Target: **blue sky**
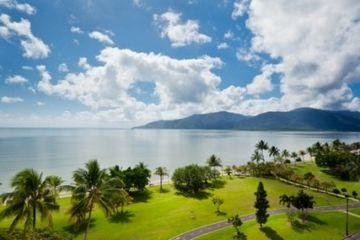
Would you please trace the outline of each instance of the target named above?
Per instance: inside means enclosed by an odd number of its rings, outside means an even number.
[[[299,107],[360,110],[360,3],[354,0],[334,1],[316,0],[295,1],[291,3],[283,0],[262,1],[254,0],[220,0],[216,1],[196,0],[130,0],[118,1],[82,0],[30,1],[0,0],[0,126],[73,127],[127,127],[157,119],[172,119],[192,114],[224,110],[254,115],[269,110],[288,110]]]

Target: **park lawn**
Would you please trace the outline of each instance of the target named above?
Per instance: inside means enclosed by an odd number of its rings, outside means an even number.
[[[299,163],[295,165],[292,166],[292,168],[295,172],[296,173],[303,176],[304,174],[308,172],[312,172],[316,177],[318,179],[321,181],[333,181],[339,190],[344,187],[350,193],[354,190],[358,192],[360,195],[360,181],[344,181],[323,171],[328,169],[326,168],[316,166],[316,164],[312,162],[307,162],[305,163]]]
[[[238,214],[242,215],[254,212],[253,204],[255,199],[254,195],[259,181],[263,181],[265,189],[268,194],[268,199],[272,209],[281,207],[278,202],[279,196],[283,194],[294,194],[300,189],[293,186],[285,184],[279,181],[271,179],[262,179],[250,177],[246,178],[234,178],[232,181],[226,178],[226,182],[223,188],[215,189],[207,191],[209,195],[198,198],[185,197],[181,195],[176,194],[174,189],[169,185],[164,186],[169,191],[165,193],[159,193],[158,186],[150,187],[148,191],[148,198],[144,197],[125,207],[126,213],[117,219],[109,221],[99,209],[96,209],[93,214],[93,225],[90,230],[89,239],[104,239],[105,236],[107,240],[124,239],[128,240],[141,239],[153,240],[158,239],[167,239],[181,233],[197,227],[226,219],[229,215]],[[60,230],[64,230],[69,229],[69,216],[67,213],[70,207],[70,198],[59,199],[61,210],[53,215],[55,229]],[[318,205],[334,205],[345,203],[342,199],[319,193],[311,192],[315,199]],[[212,196],[218,196],[224,199],[224,204],[220,207],[224,214],[219,216],[215,214],[215,208],[211,201]],[[5,227],[9,226],[9,219],[0,222],[0,227]],[[82,235],[78,235],[75,239],[81,239]]]
[[[319,239],[334,240],[342,240],[345,233],[345,214],[340,212],[330,212],[322,213],[312,213],[305,227],[292,227],[289,223],[285,214],[278,215],[270,217],[263,230],[259,230],[259,226],[254,219],[245,223],[241,227],[241,232],[247,236],[247,239],[266,240],[268,239],[281,240],[289,239],[294,240],[315,240]],[[230,227],[205,235],[201,236],[196,240],[227,240],[231,239],[235,232],[234,227]],[[355,217],[349,216],[349,232],[352,233],[360,231],[360,219]]]
[[[360,217],[360,208],[355,208],[357,209],[350,209],[349,211],[355,214],[358,214]],[[360,220],[359,219],[359,221],[360,221]]]

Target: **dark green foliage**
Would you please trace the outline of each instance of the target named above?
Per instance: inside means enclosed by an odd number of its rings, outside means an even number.
[[[302,190],[300,190],[297,195],[292,198],[292,205],[303,213],[305,209],[312,209],[315,203],[314,199],[313,201],[313,196],[311,196],[306,193]]]
[[[268,212],[267,214],[267,210],[269,207],[269,202],[267,199],[267,194],[265,190],[262,182],[259,182],[259,184],[256,192],[255,193],[256,199],[254,207],[256,208],[256,217],[257,221],[260,225],[261,228],[262,226],[262,225],[266,223],[269,216]]]
[[[118,165],[114,166],[116,167],[110,168],[110,175],[113,177],[117,176],[118,177],[122,180],[125,186],[125,188],[128,192],[132,189],[138,190],[139,191],[143,191],[148,184],[150,180],[151,175],[151,171],[142,163],[138,163],[134,168],[128,167],[128,168],[124,170],[120,169]]]
[[[242,235],[240,231],[240,228],[243,223],[242,222],[241,218],[237,215],[233,216],[228,219],[228,222],[232,224],[232,225],[235,229],[236,230],[236,234],[235,238],[240,238]]]
[[[52,230],[48,228],[44,229],[38,229],[36,233],[34,235],[34,239],[39,240],[72,240],[73,236],[65,232],[61,232]],[[8,229],[0,229],[0,239],[3,240],[20,240],[31,239],[33,238],[29,234],[25,234],[21,231],[17,230],[12,231],[14,232],[9,232]]]
[[[330,173],[338,177],[343,180],[351,180],[356,181],[360,180],[360,155],[350,151],[354,150],[358,150],[353,148],[357,147],[358,143],[355,143],[348,145],[335,139],[331,144],[322,144],[318,143],[313,145],[315,153],[315,161],[318,166],[326,167],[330,168]]]
[[[175,170],[172,179],[175,188],[180,191],[182,192],[193,193],[197,193],[202,190],[206,188],[208,184],[209,176],[211,175],[209,167],[203,167],[193,164],[185,167],[179,168]]]
[[[334,188],[332,192],[336,194],[340,194],[340,190],[336,188]]]

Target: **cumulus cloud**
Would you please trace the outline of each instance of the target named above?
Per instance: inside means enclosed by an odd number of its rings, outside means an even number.
[[[5,83],[8,84],[23,84],[28,82],[28,80],[22,76],[18,75],[14,75],[10,76],[5,79]]]
[[[262,69],[262,73],[254,77],[253,81],[249,84],[246,86],[247,92],[248,94],[257,95],[267,92],[272,91],[273,89],[273,85],[271,81],[271,77],[275,70],[273,65],[264,65]]]
[[[11,9],[15,9],[22,12],[26,13],[30,15],[32,15],[36,13],[36,8],[27,3],[19,3],[15,0],[0,0],[0,7],[5,7]]]
[[[229,48],[229,46],[226,42],[222,42],[216,46],[218,47],[216,48],[221,49],[225,49]]]
[[[71,26],[70,31],[74,33],[83,34],[84,33],[80,28],[80,27]]]
[[[233,86],[228,87],[222,90],[218,88],[222,79],[212,71],[222,66],[221,59],[206,56],[190,59],[176,59],[160,54],[137,52],[126,49],[107,47],[96,57],[100,64],[96,66],[87,65],[83,72],[77,73],[70,73],[55,83],[51,82],[51,76],[44,66],[37,66],[42,78],[38,83],[38,90],[50,95],[57,95],[63,98],[78,101],[94,110],[103,117],[116,115],[119,120],[152,120],[162,118],[175,118],[193,113],[217,111],[225,109],[230,110],[242,102],[246,93],[246,89]],[[130,94],[135,88],[137,83],[148,83],[154,86],[154,95],[160,100],[156,103],[145,103]],[[83,58],[80,62],[84,64],[88,62]]]
[[[23,56],[27,58],[37,59],[46,58],[50,53],[50,48],[40,39],[33,35],[31,28],[31,24],[27,19],[22,19],[18,22],[12,21],[9,15],[5,14],[0,14],[0,29],[0,37],[6,38],[10,38],[12,36],[16,36],[20,38],[20,43],[24,51]]]
[[[281,76],[280,87],[282,95],[281,102],[285,108],[292,108],[304,106],[332,109],[357,106],[357,101],[348,85],[360,79],[360,60],[359,56],[360,48],[360,24],[359,19],[360,5],[357,0],[336,1],[318,0],[285,1],[281,0],[267,1],[252,0],[248,7],[248,18],[246,25],[251,31],[253,35],[251,42],[251,52],[267,54],[278,62],[276,68]]]
[[[195,43],[201,44],[211,42],[212,38],[208,36],[199,32],[200,27],[198,21],[194,20],[189,20],[185,21],[185,22],[181,20],[181,14],[170,10],[160,15],[154,13],[153,18],[155,23],[161,30],[161,37],[163,38],[167,37],[170,41],[172,47],[181,47]]]
[[[69,72],[69,71],[68,67],[66,63],[61,63],[58,67],[58,71],[64,73]]]
[[[230,30],[226,32],[225,31],[224,38],[227,39],[233,39],[234,37],[234,33]]]
[[[248,62],[252,62],[260,60],[260,58],[254,51],[244,48],[238,48],[236,52],[236,58],[241,61]]]
[[[239,17],[243,16],[245,14],[249,4],[250,0],[235,0],[234,4],[233,5],[233,10],[231,16],[233,20],[235,20]]]
[[[22,66],[23,71],[24,70],[31,71],[33,70],[33,67],[29,66]]]
[[[3,103],[10,104],[15,103],[19,103],[25,101],[22,98],[18,97],[12,97],[4,96],[2,97],[1,98],[1,102]]]
[[[40,101],[38,101],[37,100],[36,105],[40,107],[45,105],[45,103]]]
[[[89,37],[98,41],[106,45],[113,45],[114,43],[112,39],[106,34],[102,33],[98,31],[94,31],[89,33]]]

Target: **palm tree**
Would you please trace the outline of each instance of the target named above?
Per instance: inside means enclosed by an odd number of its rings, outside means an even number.
[[[217,157],[217,156],[213,154],[214,155],[211,155],[209,159],[208,158],[207,163],[209,167],[213,167],[214,171],[216,167],[220,167],[222,166],[221,161],[221,159]]]
[[[304,161],[304,157],[306,154],[307,153],[303,150],[300,150],[299,153],[300,157],[301,155],[301,160]]]
[[[158,167],[156,168],[154,173],[160,177],[160,191],[164,190],[162,188],[162,184],[163,178],[164,176],[168,176],[168,172],[166,168],[164,167]]]
[[[273,146],[269,148],[269,156],[273,156],[274,158],[274,162],[276,161],[276,157],[278,157],[280,153],[280,151],[277,147]]]
[[[119,177],[109,177],[105,169],[101,169],[97,161],[98,160],[92,160],[85,164],[85,169],[80,168],[73,173],[73,179],[75,183],[75,186],[72,191],[72,206],[70,210],[71,219],[76,219],[76,223],[77,225],[85,223],[86,227],[84,236],[84,240],[88,240],[88,234],[93,208],[97,205],[103,210],[106,216],[109,216],[114,211],[114,207],[112,203],[112,198],[109,196],[120,194],[123,189],[123,183]]]
[[[306,151],[309,155],[311,160],[313,160],[314,152],[314,151],[313,147],[307,147]]]
[[[268,145],[264,140],[260,140],[255,146],[257,150],[261,151],[261,153],[263,157],[264,160],[264,150],[267,150],[268,149]]]
[[[255,150],[251,157],[251,160],[254,162],[256,162],[257,166],[262,159],[263,161],[263,156],[260,154],[258,150]]]
[[[64,182],[61,177],[57,176],[56,176],[50,175],[52,176],[48,176],[45,178],[45,182],[47,183],[51,190],[53,194],[56,198],[59,196],[59,192],[61,191],[63,182]]]
[[[293,160],[296,161],[296,159],[298,156],[296,152],[292,152],[291,154],[291,158],[295,159]]]
[[[279,202],[281,205],[285,205],[288,209],[291,207],[292,200],[292,196],[289,196],[285,194],[281,195],[279,198]]]
[[[53,192],[47,181],[43,180],[42,173],[39,173],[32,169],[26,169],[17,173],[11,181],[11,186],[14,190],[11,192],[3,195],[6,205],[5,209],[0,214],[0,219],[12,216],[15,216],[10,226],[10,231],[12,231],[20,221],[24,221],[24,235],[28,232],[31,226],[33,233],[32,235],[34,240],[34,234],[36,230],[37,213],[40,213],[42,219],[47,219],[50,227],[52,227],[52,217],[51,212],[59,209],[59,205],[56,202],[56,196]]]

